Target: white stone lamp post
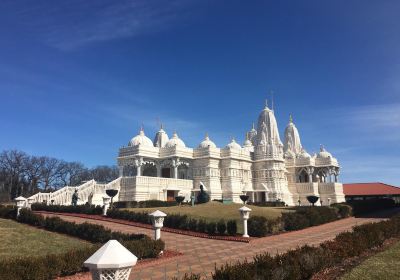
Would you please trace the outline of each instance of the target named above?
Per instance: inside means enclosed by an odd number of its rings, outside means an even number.
[[[28,198],[27,201],[29,209],[31,209],[32,204],[34,203],[35,199],[31,198]]]
[[[328,206],[332,205],[331,204],[331,198],[326,199],[328,200]]]
[[[104,196],[103,199],[103,215],[106,216],[107,214],[107,212],[110,206],[111,198],[108,196]]]
[[[152,222],[155,232],[155,240],[156,240],[160,239],[161,233],[161,228],[163,227],[163,223],[164,219],[167,215],[164,212],[157,210],[156,211],[148,215],[152,217]]]
[[[20,210],[24,207],[26,202],[26,198],[25,198],[21,196],[18,197],[14,199],[16,203],[17,209],[17,216],[18,218],[20,214]]]
[[[128,280],[132,268],[137,262],[137,257],[133,254],[116,240],[111,240],[106,243],[90,257],[84,262],[84,266],[90,269],[92,276],[92,280]]]
[[[249,219],[250,215],[251,209],[245,206],[244,206],[240,208],[239,211],[241,215],[241,217],[243,221],[243,237],[249,237],[247,227],[247,220]]]

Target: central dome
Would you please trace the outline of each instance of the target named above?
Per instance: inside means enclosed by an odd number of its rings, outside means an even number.
[[[128,144],[128,146],[137,147],[135,146],[153,147],[153,143],[145,134],[143,129],[142,127],[138,135],[132,138]]]
[[[241,146],[234,140],[236,139],[232,139],[230,143],[225,147],[231,149],[240,150],[241,148]]]
[[[208,147],[212,148],[216,148],[216,146],[214,142],[210,140],[210,137],[209,139],[208,134],[206,134],[206,136],[204,140],[199,144],[198,148],[208,148]]]
[[[179,138],[176,132],[175,131],[171,139],[166,143],[165,147],[171,148],[172,147],[184,147],[182,148],[186,147],[185,143]]]

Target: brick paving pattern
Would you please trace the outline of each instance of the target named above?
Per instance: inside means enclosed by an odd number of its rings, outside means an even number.
[[[297,231],[256,239],[248,243],[208,239],[195,237],[167,232],[161,232],[161,238],[166,242],[166,249],[181,252],[183,255],[153,263],[144,264],[135,266],[131,273],[130,280],[150,280],[168,279],[175,277],[181,277],[186,273],[197,273],[209,278],[214,270],[216,264],[218,267],[226,263],[234,263],[240,260],[246,259],[251,260],[254,255],[266,252],[273,254],[280,253],[304,245],[316,245],[324,241],[332,239],[340,232],[351,230],[353,226],[370,222],[375,222],[381,220],[376,218],[356,218],[352,217],[330,223]],[[73,221],[77,223],[88,222],[96,224],[100,224],[115,231],[131,233],[143,233],[153,238],[153,230],[105,221],[100,221],[68,216],[56,215],[68,221]],[[89,274],[85,273],[77,277],[71,277],[63,278],[68,280],[77,279],[91,279]],[[49,216],[53,214],[44,214]]]

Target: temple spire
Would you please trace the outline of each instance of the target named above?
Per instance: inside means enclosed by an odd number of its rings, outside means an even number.
[[[293,123],[293,118],[291,113],[289,116],[289,122],[292,123]]]

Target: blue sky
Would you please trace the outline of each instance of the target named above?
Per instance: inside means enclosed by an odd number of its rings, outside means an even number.
[[[250,1],[167,1],[24,1],[2,0],[0,4],[0,149],[20,149],[32,154],[53,156],[71,161],[80,161],[90,166],[115,163],[118,148],[126,144],[138,131],[143,122],[147,136],[153,137],[161,119],[169,135],[175,129],[188,146],[197,146],[207,131],[218,146],[225,146],[232,136],[243,142],[245,133],[256,119],[270,90],[274,90],[275,110],[282,138],[288,115],[292,113],[305,147],[310,153],[318,150],[320,143],[338,158],[342,166],[342,182],[382,181],[400,186],[400,36],[399,1]]]

